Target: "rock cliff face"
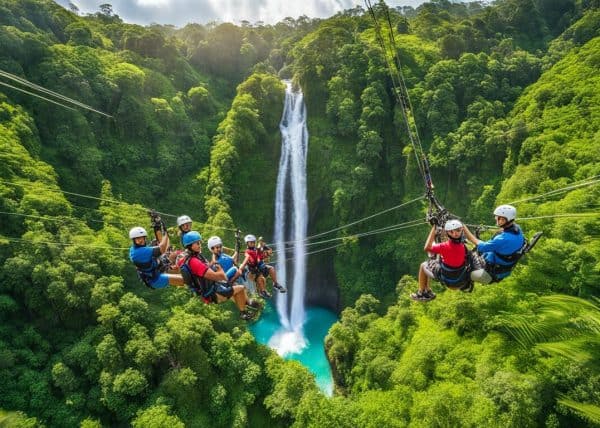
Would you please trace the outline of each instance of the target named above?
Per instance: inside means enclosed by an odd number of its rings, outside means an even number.
[[[319,306],[324,307],[338,313],[341,311],[339,289],[335,277],[333,266],[329,257],[324,260],[318,257],[320,255],[314,255],[309,259],[306,289],[306,304],[312,306]]]

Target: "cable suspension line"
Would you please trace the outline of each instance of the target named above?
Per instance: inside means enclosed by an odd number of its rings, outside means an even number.
[[[407,202],[383,210],[344,225],[322,232],[312,235],[300,240],[291,240],[282,242],[284,245],[305,242],[318,237],[322,236],[341,230],[383,214],[393,210],[398,209],[416,202],[425,198],[424,196],[420,196]],[[267,245],[273,245],[276,243],[270,243]]]
[[[88,221],[106,224],[117,225],[114,223],[112,223],[101,220],[91,219],[84,220],[76,217],[68,216],[54,216],[50,217],[46,216],[38,216],[27,214],[18,213],[12,212],[0,211],[0,214],[18,216],[45,220],[54,221],[59,221],[66,222],[70,220],[75,220],[83,222]],[[118,225],[123,226],[123,223]]]
[[[382,231],[393,230],[401,226],[410,225],[415,223],[420,224],[424,223],[422,218],[384,227],[377,229],[361,233],[358,233],[350,235],[333,238],[328,239],[309,243],[305,244],[306,247],[311,246],[317,245],[321,245],[326,243],[349,239],[355,237],[367,236],[371,234],[378,233]],[[284,251],[288,251],[293,249],[295,247],[292,245],[284,247]],[[274,251],[275,254],[279,251]]]
[[[426,224],[426,222],[422,220],[419,220],[419,223],[413,224],[403,225],[399,225],[391,226],[387,228],[383,228],[361,234],[348,236],[340,239],[348,240],[349,239],[359,238],[361,237],[398,230],[411,228],[422,225]],[[342,242],[335,245],[328,247],[304,253],[306,255],[310,255],[333,249],[342,246],[347,242]],[[283,259],[283,261],[289,261],[294,259],[294,257]],[[283,262],[280,260],[272,262],[274,264]]]
[[[74,246],[88,248],[104,249],[113,250],[129,250],[129,247],[125,248],[126,247],[102,246],[88,244],[66,243],[30,240],[20,238],[6,237],[0,236],[0,245],[2,242],[2,240],[19,243],[20,242],[39,244],[54,245],[66,247],[70,246]]]
[[[40,95],[24,89],[16,87],[7,83],[3,82],[0,81],[0,85],[6,87],[7,87],[20,92],[25,93],[49,102],[67,109],[75,111],[76,109],[73,108],[65,105],[58,102],[42,96]]]
[[[515,205],[524,202],[542,198],[554,196],[560,194],[576,189],[600,183],[600,179],[597,179],[600,175],[596,175],[598,176],[591,177],[578,184],[573,184],[557,189],[538,195],[509,202],[510,205]]]
[[[18,76],[0,69],[0,76],[1,76],[19,83],[30,88],[55,97],[77,106],[84,109],[91,111],[109,118],[112,118],[112,116],[85,104],[56,92],[43,87]],[[62,106],[71,109],[72,108],[53,101],[49,99],[33,93],[30,94]],[[13,87],[13,89],[21,90],[23,92],[27,92],[27,91]],[[6,83],[4,86],[8,86]]]

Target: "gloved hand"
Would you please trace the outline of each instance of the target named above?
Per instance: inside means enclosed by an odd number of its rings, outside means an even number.
[[[433,216],[428,216],[427,221],[431,226],[439,226],[439,222],[437,216],[435,216],[431,215]]]

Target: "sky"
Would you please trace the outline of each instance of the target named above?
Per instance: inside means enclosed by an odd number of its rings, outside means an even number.
[[[169,24],[182,27],[191,22],[204,24],[213,21],[239,23],[244,20],[254,23],[261,21],[267,24],[273,24],[280,21],[286,17],[296,18],[303,15],[313,18],[325,18],[331,16],[340,11],[365,4],[362,0],[70,0],[75,5],[79,8],[80,14],[93,13],[97,12],[100,4],[111,4],[115,13],[126,22],[144,25],[152,23]],[[387,4],[391,6],[411,6],[416,7],[425,0],[387,0]],[[69,0],[54,0],[67,8]],[[371,0],[373,4],[377,0]]]

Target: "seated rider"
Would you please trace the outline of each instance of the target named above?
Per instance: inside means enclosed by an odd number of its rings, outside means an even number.
[[[235,264],[235,259],[237,255],[237,251],[223,246],[221,238],[217,236],[212,236],[207,243],[208,247],[212,254],[212,258],[211,265],[220,265],[227,277],[228,282],[232,284],[235,282],[240,275],[238,268]],[[224,251],[234,252],[231,256]]]
[[[500,205],[494,210],[494,214],[496,223],[501,229],[491,240],[485,242],[478,239],[468,228],[464,228],[467,239],[477,246],[477,251],[483,256],[476,258],[471,276],[471,280],[485,284],[493,282],[498,282],[510,275],[520,256],[522,248],[526,245],[526,241],[520,227],[514,223],[517,214],[516,207],[509,205]]]
[[[183,278],[179,275],[164,273],[168,268],[168,263],[159,260],[160,256],[166,252],[169,246],[169,238],[167,233],[162,234],[161,239],[157,246],[147,246],[147,239],[148,235],[145,229],[141,227],[134,227],[129,232],[129,236],[132,241],[132,246],[130,247],[129,258],[135,264],[138,275],[144,284],[153,289],[163,288],[168,285],[177,286],[184,286]]]
[[[208,263],[201,253],[201,235],[195,231],[190,231],[183,236],[183,243],[186,249],[186,256],[178,262],[181,271],[187,285],[195,292],[202,296],[206,303],[214,302],[220,303],[233,299],[240,312],[240,319],[249,320],[253,318],[255,314],[248,309],[258,309],[260,304],[256,301],[248,298],[245,287],[241,285],[232,285],[227,282],[227,278],[222,268],[217,265],[211,269]]]
[[[178,232],[177,233],[181,240],[183,246],[183,237],[184,235],[192,230],[192,220],[189,216],[185,215],[180,215],[177,219]]]
[[[414,300],[423,301],[433,300],[436,296],[430,287],[430,279],[434,279],[442,283],[452,289],[459,289],[466,288],[470,283],[468,275],[469,265],[468,251],[463,241],[463,224],[458,220],[448,220],[444,226],[448,240],[441,243],[434,243],[437,226],[433,226],[429,234],[424,247],[425,251],[439,255],[440,257],[432,258],[420,265],[418,280],[419,280],[419,288],[417,292],[412,293],[410,297]]]
[[[269,262],[273,252],[272,248],[267,245],[262,236],[258,238],[258,246],[257,246],[259,251],[262,255],[262,259],[267,263]]]
[[[266,289],[266,277],[270,276],[273,282],[273,287],[277,289],[282,293],[286,293],[286,288],[277,282],[276,272],[274,268],[263,261],[263,254],[256,246],[256,236],[249,234],[244,239],[247,245],[247,249],[245,251],[245,257],[238,271],[240,276],[244,272],[244,268],[248,266],[251,275],[253,276],[256,283],[259,295],[264,298],[270,298],[271,294]]]

